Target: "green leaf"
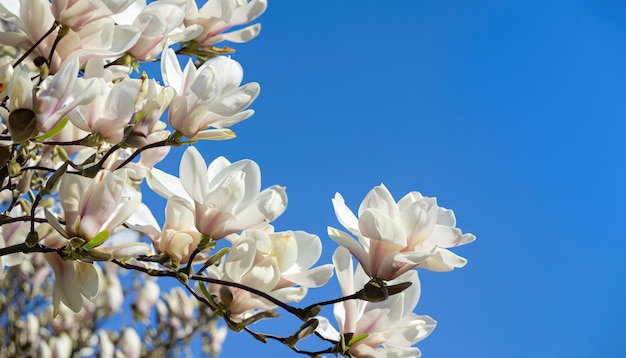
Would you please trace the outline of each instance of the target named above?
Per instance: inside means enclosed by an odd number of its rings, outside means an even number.
[[[366,338],[370,335],[366,333],[352,337],[349,341],[348,344],[349,347],[356,343],[357,342]]]
[[[86,243],[83,247],[83,248],[88,249],[88,250],[100,245],[106,241],[110,236],[110,230],[106,229],[97,234],[97,235]]]
[[[40,136],[39,136],[35,139],[42,141],[48,139],[52,137],[61,131],[69,121],[68,117],[65,117],[60,121],[52,128],[51,129]]]

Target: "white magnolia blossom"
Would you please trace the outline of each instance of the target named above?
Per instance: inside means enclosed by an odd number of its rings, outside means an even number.
[[[55,276],[53,303],[54,315],[58,315],[59,307],[61,302],[70,309],[75,312],[79,312],[83,307],[83,296],[89,300],[93,300],[99,292],[99,278],[98,273],[93,264],[84,262],[78,260],[70,261],[65,261],[56,252],[44,253],[46,259],[53,269]]]
[[[141,34],[135,27],[127,25],[119,25],[110,17],[112,13],[106,5],[113,2],[101,3],[90,1],[70,1],[55,5],[56,13],[61,19],[60,24],[71,26],[69,30],[56,44],[50,66],[53,73],[57,71],[64,63],[74,57],[78,57],[81,68],[91,58],[101,58],[109,62],[118,58],[131,48],[138,40]],[[50,2],[46,0],[23,0],[17,1],[1,0],[0,5],[0,18],[15,24],[20,31],[16,32],[0,32],[0,44],[28,49],[41,39],[43,39],[36,48],[39,56],[47,59],[54,44],[58,33],[58,28],[49,36],[44,36],[54,23],[55,19]],[[123,10],[124,6],[120,6],[115,12]],[[124,0],[125,4],[131,0]]]
[[[91,1],[69,0],[53,0],[51,6],[51,10],[54,17],[58,22],[71,28],[77,30],[93,22],[104,18],[108,18],[115,14],[120,13],[137,0],[107,0]]]
[[[99,233],[106,230],[110,233],[115,232],[134,212],[141,201],[141,193],[127,186],[125,171],[110,172],[104,171],[92,179],[76,175],[64,175],[59,185],[59,199],[63,210],[66,223],[65,229],[57,229],[66,237],[78,236],[87,241],[92,239]]]
[[[100,78],[95,78],[95,89],[96,93],[93,99],[88,103],[79,106],[68,115],[69,120],[78,128],[83,131],[98,135],[109,143],[116,144],[123,140],[124,129],[129,123],[134,113],[135,105],[135,99],[140,91],[136,81],[125,80],[115,83],[106,83],[104,79]]]
[[[447,271],[464,266],[468,261],[446,249],[475,241],[475,235],[465,234],[455,227],[456,222],[453,211],[438,207],[435,198],[424,197],[416,191],[405,195],[397,204],[385,186],[381,184],[370,191],[359,207],[358,219],[345,204],[342,196],[338,192],[333,200],[336,216],[342,225],[358,238],[358,242],[345,232],[331,227],[327,228],[330,237],[340,245],[346,247],[360,263],[367,274],[373,277],[385,280],[390,280],[413,268],[419,267],[437,271]]]
[[[209,46],[222,41],[228,41],[238,43],[246,42],[251,40],[259,34],[261,28],[260,24],[251,25],[238,30],[227,33],[222,33],[232,27],[246,24],[258,18],[267,8],[267,0],[208,0],[199,10],[195,1],[190,0],[187,14],[184,22],[188,26],[196,24],[202,26],[202,31],[198,36],[194,38],[195,42],[202,46]]]
[[[189,147],[182,156],[180,168],[180,179],[156,169],[152,170],[151,175],[147,178],[149,186],[157,193],[166,198],[179,196],[194,213],[196,229],[201,233],[214,239],[220,239],[228,235],[250,228],[261,227],[277,217],[285,210],[287,203],[287,198],[284,187],[274,186],[261,190],[260,169],[254,161],[247,160],[231,163],[223,157],[216,158],[208,167],[201,155],[195,147]]]
[[[363,338],[350,345],[349,352],[355,357],[366,358],[403,357],[407,358],[420,357],[420,350],[411,346],[428,336],[435,329],[436,322],[428,316],[420,316],[413,313],[419,299],[421,289],[416,271],[409,271],[389,283],[398,283],[409,282],[413,284],[400,293],[391,296],[386,300],[376,303],[359,300],[348,300],[334,305],[334,314],[340,328],[340,333],[332,327],[325,317],[317,317],[320,322],[317,332],[325,338],[341,342],[343,335],[350,334],[343,337],[345,345],[349,342],[350,338],[365,334]],[[343,295],[348,296],[363,288],[370,279],[360,267],[354,272],[351,255],[346,248],[338,247],[333,256],[333,260]]]
[[[141,34],[137,42],[127,51],[140,61],[154,60],[163,50],[165,46],[172,43],[188,41],[198,35],[202,29],[200,26],[196,25],[185,27],[183,23],[187,12],[187,0],[165,0],[155,1],[146,5],[144,1],[137,1],[125,11],[113,17],[116,23],[135,27]]]
[[[150,279],[136,292],[135,319],[150,323],[152,308],[156,309],[157,324],[165,323],[172,340],[183,341],[196,330],[190,321],[208,323],[211,340],[203,342],[217,355],[227,331],[210,319],[222,315],[230,324],[243,321],[260,311],[274,309],[277,302],[301,302],[310,288],[324,286],[336,270],[343,296],[351,295],[372,283],[389,285],[410,282],[412,286],[379,302],[351,299],[334,305],[338,331],[324,317],[318,317],[317,334],[338,343],[333,352],[366,358],[419,357],[420,351],[412,346],[433,331],[436,321],[414,313],[421,290],[415,267],[444,272],[465,266],[466,260],[447,249],[474,241],[474,235],[460,232],[452,211],[438,206],[436,200],[412,191],[397,202],[383,184],[369,191],[355,216],[338,192],[333,199],[335,214],[348,233],[329,226],[328,235],[341,246],[333,254],[333,264],[315,266],[323,249],[318,236],[302,231],[275,232],[271,224],[287,207],[286,188],[275,185],[262,190],[260,168],[252,159],[232,162],[219,156],[208,165],[196,147],[189,146],[181,158],[178,178],[153,167],[174,147],[204,139],[222,140],[236,137],[229,128],[255,114],[249,107],[261,91],[258,82],[243,84],[243,67],[214,45],[222,41],[243,43],[259,35],[261,24],[248,25],[267,9],[267,0],[207,0],[200,9],[194,0],[0,0],[0,133],[0,158],[2,162],[0,246],[7,254],[0,257],[0,277],[19,270],[20,277],[28,277],[34,297],[45,290],[52,290],[52,323],[45,323],[34,313],[28,313],[19,339],[36,344],[37,354],[44,357],[91,356],[137,357],[147,354],[146,346],[134,328],[126,328],[117,335],[100,330],[80,339],[99,344],[100,349],[72,347],[76,324],[122,311],[125,294],[116,270],[133,269],[154,275],[175,277],[190,290],[194,281],[210,280],[206,301],[204,286],[192,296],[178,286],[166,294]],[[150,189],[167,199],[164,222],[161,226],[143,200],[140,190],[144,177]],[[139,70],[140,61],[160,61],[163,85]],[[176,53],[197,56],[182,68]],[[355,273],[351,253],[360,263]],[[43,286],[53,271],[55,281]],[[154,252],[141,235],[150,238]],[[167,111],[168,122],[160,121]],[[41,333],[50,327],[54,334]]]
[[[177,196],[173,196],[168,199],[166,206],[165,223],[162,229],[159,229],[158,224],[150,211],[145,205],[141,205],[130,221],[133,225],[131,228],[146,235],[152,240],[153,246],[158,253],[164,254],[174,261],[183,264],[188,263],[190,257],[192,253],[197,247],[202,235],[194,226],[194,212],[188,201]],[[197,255],[199,261],[206,259],[206,255]]]
[[[219,56],[209,60],[197,69],[190,60],[183,71],[173,50],[169,49],[162,55],[161,70],[165,84],[175,89],[176,95],[171,102],[169,113],[169,122],[172,127],[190,139],[229,139],[234,137],[234,133],[227,128],[250,117],[255,111],[246,108],[256,99],[260,90],[259,84],[254,82],[240,86],[243,78],[243,70],[239,63],[225,56]]]
[[[122,352],[126,358],[139,358],[141,354],[142,343],[140,338],[136,331],[132,327],[128,327],[123,331],[118,343],[120,347]]]
[[[73,58],[67,62],[55,76],[48,77],[42,84],[42,89],[37,95],[37,101],[36,114],[38,122],[38,127],[41,132],[46,132],[53,128],[61,119],[69,114],[76,106],[88,103],[96,99],[100,96],[98,83],[96,79],[88,79],[77,77],[79,70],[79,63],[77,58]]]
[[[288,231],[275,233],[271,227],[267,231],[252,229],[244,231],[241,235],[234,237],[229,237],[233,242],[230,252],[220,267],[213,266],[209,268],[208,273],[209,277],[232,282],[240,283],[267,293],[283,302],[298,302],[305,297],[308,287],[318,287],[325,284],[332,275],[332,264],[324,265],[311,269],[321,254],[321,244],[318,237],[301,231],[295,232]],[[245,317],[253,309],[272,309],[275,305],[254,294],[242,289],[211,284],[208,289],[214,293],[224,302],[235,317]]]

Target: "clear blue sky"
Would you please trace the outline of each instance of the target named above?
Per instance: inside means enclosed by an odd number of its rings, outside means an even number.
[[[248,157],[260,163],[264,188],[275,183],[287,186],[290,207],[275,223],[277,230],[300,229],[319,234],[324,244],[323,263],[328,263],[336,245],[325,235],[327,225],[337,226],[330,199],[338,190],[354,210],[370,188],[383,182],[397,198],[412,190],[437,197],[440,205],[455,210],[459,228],[477,235],[477,242],[454,251],[470,260],[466,267],[451,273],[421,272],[422,298],[415,312],[430,315],[440,322],[432,335],[418,345],[425,357],[624,357],[626,353],[626,271],[623,266],[626,249],[624,229],[626,168],[626,1],[528,0],[310,1],[270,0],[268,11],[261,17],[262,34],[249,44],[233,45],[238,51],[232,56],[243,64],[246,82],[259,81],[262,93],[252,107],[258,112],[250,119],[233,127],[239,138],[232,141],[199,144],[208,161],[221,154],[233,161]],[[295,356],[279,344],[262,345],[248,335],[229,333],[222,357],[240,357],[242,347],[256,357]],[[337,297],[334,277],[330,289],[312,290],[310,301]],[[177,174],[179,150],[164,170]]]

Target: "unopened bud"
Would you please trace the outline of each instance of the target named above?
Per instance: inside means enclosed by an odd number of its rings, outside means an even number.
[[[31,231],[33,232],[29,232],[26,238],[25,243],[27,247],[31,248],[35,246],[36,246],[39,241],[39,236],[37,232],[35,231]]]
[[[225,286],[221,286],[219,291],[219,295],[221,302],[222,302],[228,307],[232,304],[233,298],[233,294],[229,287]]]
[[[371,302],[380,302],[385,300],[389,297],[389,293],[387,288],[384,282],[373,279],[371,279],[360,292],[359,299]]]

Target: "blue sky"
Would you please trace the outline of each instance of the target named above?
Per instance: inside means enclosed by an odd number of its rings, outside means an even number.
[[[626,193],[626,3],[622,1],[455,0],[381,1],[300,1],[274,0],[259,21],[264,25],[260,36],[248,44],[235,44],[234,58],[243,64],[246,82],[259,81],[262,93],[252,106],[258,113],[233,128],[239,137],[229,142],[211,142],[198,145],[208,161],[221,154],[233,161],[249,157],[261,165],[263,186],[286,185],[290,207],[275,223],[277,230],[299,229],[320,235],[325,247],[321,263],[328,263],[336,245],[326,235],[326,226],[339,226],[329,200],[339,191],[354,210],[370,189],[383,182],[398,199],[411,190],[437,197],[439,205],[455,210],[458,227],[477,236],[477,242],[454,251],[470,260],[465,268],[449,273],[420,272],[423,296],[415,312],[430,315],[440,322],[432,335],[418,345],[425,357],[624,357],[626,349],[623,333],[626,322],[626,271],[622,266],[626,245],[623,229]],[[263,345],[246,334],[229,333],[222,357],[240,357],[242,347],[260,357],[293,356],[289,350],[277,344]],[[305,304],[338,296],[335,284],[313,291]],[[161,168],[177,174],[180,149]]]

